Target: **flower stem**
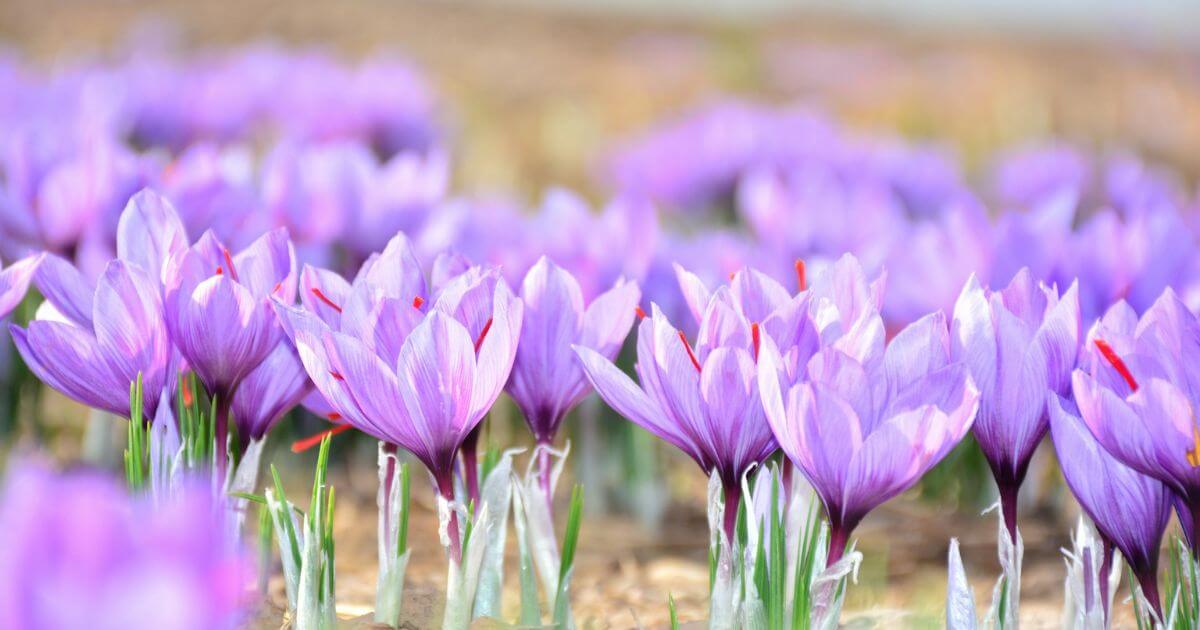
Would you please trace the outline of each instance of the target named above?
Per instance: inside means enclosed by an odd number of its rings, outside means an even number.
[[[447,533],[450,540],[449,552],[452,560],[456,565],[461,563],[462,553],[457,511],[451,508],[447,528]],[[452,474],[438,476],[438,490],[442,497],[449,505],[453,505],[455,499]]]
[[[1108,576],[1112,569],[1112,565],[1114,557],[1114,548],[1111,542],[1106,538],[1102,536],[1102,559],[1098,574],[1099,590],[1104,618],[1107,620],[1110,614],[1109,607],[1109,583]]]
[[[478,445],[482,423],[469,432],[464,441],[460,450],[463,466],[463,474],[469,500],[478,504],[480,500],[480,492],[478,474]]]
[[[1017,534],[1017,503],[1020,484],[999,483],[998,486],[1002,513],[1006,527],[1012,541],[1015,545]]]
[[[736,534],[736,526],[739,507],[741,499],[741,486],[736,482],[723,483],[724,494],[723,523],[724,530],[732,549],[733,548]]]
[[[831,521],[830,528],[829,549],[827,555],[826,567],[828,568],[836,563],[843,557],[848,541],[849,531],[842,523]]]
[[[553,501],[552,466],[550,449],[552,448],[552,443],[548,441],[539,441],[535,449],[538,454],[538,472],[540,484],[547,504],[548,513],[553,521]]]
[[[216,396],[216,420],[214,429],[215,439],[214,447],[216,452],[216,472],[219,481],[222,485],[226,477],[228,465],[228,446],[227,448],[231,402],[231,397],[218,392]]]

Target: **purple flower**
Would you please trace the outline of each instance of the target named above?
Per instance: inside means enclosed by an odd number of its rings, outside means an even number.
[[[1165,483],[1177,496],[1181,521],[1195,526],[1200,509],[1200,435],[1196,422],[1197,393],[1200,388],[1200,323],[1169,288],[1138,321],[1131,307],[1122,302],[1114,305],[1089,334],[1088,345],[1097,351],[1088,353],[1083,369],[1076,370],[1071,378],[1081,417],[1101,445],[1126,466]],[[1184,529],[1195,555],[1196,530]]]
[[[232,535],[223,511],[202,484],[185,484],[178,495],[154,503],[147,497],[130,497],[115,480],[90,472],[58,475],[37,464],[22,462],[10,467],[0,507],[0,526],[6,534],[6,552],[0,556],[0,626],[7,628],[91,628],[102,630],[238,628],[249,609],[246,587],[253,574],[253,566]]]
[[[36,270],[44,255],[35,255],[17,261],[8,267],[0,270],[0,319],[7,317],[22,301]]]
[[[232,400],[232,414],[237,425],[242,449],[251,440],[261,440],[281,417],[298,404],[312,391],[311,384],[296,351],[288,340],[282,340],[275,348],[242,382]]]
[[[902,330],[884,350],[881,343],[848,345],[866,350],[856,357],[834,346],[821,351],[807,363],[807,381],[788,385],[782,355],[768,336],[761,341],[758,382],[767,419],[784,453],[805,474],[826,508],[831,527],[829,565],[840,559],[851,532],[869,511],[912,486],[930,468],[943,458],[969,431],[979,403],[979,394],[963,364],[951,362],[950,342],[944,315],[937,311]]]
[[[432,473],[442,497],[454,500],[453,478],[458,450],[495,401],[507,381],[515,357],[522,317],[522,305],[493,270],[474,268],[448,285],[428,309],[414,308],[413,302],[383,301],[387,309],[402,307],[415,316],[400,316],[401,310],[387,311],[390,330],[370,323],[379,309],[357,315],[347,306],[340,315],[340,332],[306,311],[280,307],[280,315],[285,319],[307,373],[332,409],[352,426],[386,443],[400,445],[415,455]],[[456,541],[451,547],[452,553],[459,551]],[[456,526],[450,528],[452,537],[456,536]]]
[[[973,276],[964,287],[954,308],[952,334],[954,358],[965,363],[980,391],[980,410],[974,432],[998,485],[1005,522],[1014,540],[1016,529],[1016,498],[1034,450],[1048,429],[1046,398],[1048,393],[1066,394],[1082,336],[1077,288],[1074,283],[1060,298],[1056,289],[1036,284],[1028,270],[1023,268],[1003,291],[986,291]]]
[[[230,406],[241,384],[277,347],[284,338],[272,306],[272,298],[292,303],[297,289],[295,254],[285,229],[280,228],[261,237],[235,256],[209,231],[195,245],[174,255],[163,272],[166,282],[165,307],[167,325],[178,350],[215,400],[217,408],[216,429],[218,470],[224,472],[227,456],[226,445]]]
[[[575,346],[586,374],[599,395],[617,412],[688,454],[706,474],[718,474],[725,491],[725,534],[732,539],[743,475],[753,466],[760,463],[778,448],[763,414],[756,384],[755,354],[758,337],[757,326],[746,321],[732,306],[724,287],[710,300],[694,350],[683,333],[672,325],[655,304],[650,315],[639,324],[636,368],[641,388],[609,360],[591,348]]]
[[[15,344],[28,366],[41,380],[74,400],[120,415],[130,414],[128,388],[141,374],[143,381],[145,418],[153,419],[162,392],[175,386],[175,355],[164,317],[162,274],[165,260],[186,246],[183,228],[169,203],[151,191],[143,191],[131,199],[118,224],[118,259],[110,262],[94,286],[66,260],[49,254],[40,263],[33,279],[47,300],[27,329],[11,326]]]
[[[1160,544],[1171,513],[1173,495],[1161,482],[1137,472],[1121,463],[1100,446],[1079,417],[1075,404],[1052,393],[1047,401],[1052,439],[1064,477],[1083,510],[1096,525],[1105,546],[1105,564],[1110,565],[1113,546],[1120,550],[1142,587],[1144,593],[1160,616],[1157,576]],[[1101,579],[1100,589],[1107,589],[1107,579]],[[1105,577],[1109,573],[1106,567],[1098,574]],[[1107,603],[1107,594],[1102,592],[1101,601]]]
[[[271,298],[277,298],[287,303],[294,301],[296,289],[295,255],[285,230],[277,229],[261,237],[235,256],[209,231],[196,244],[174,256],[166,268],[166,308],[168,324],[177,347],[210,393],[228,400],[246,375],[265,359],[281,339],[279,327],[271,307]]]
[[[596,297],[586,307],[579,284],[570,273],[543,256],[528,272],[522,285],[520,296],[525,307],[519,346],[507,389],[522,411],[538,444],[551,444],[564,417],[587,394],[587,381],[570,346],[577,345],[591,349],[611,361],[620,349],[635,319],[640,293],[637,284],[619,280],[612,288]]]

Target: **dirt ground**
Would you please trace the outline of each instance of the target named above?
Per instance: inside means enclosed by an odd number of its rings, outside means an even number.
[[[295,45],[322,46],[354,57],[385,47],[406,53],[425,68],[444,98],[456,159],[456,190],[513,190],[532,200],[551,183],[576,187],[598,198],[596,156],[613,142],[680,108],[724,93],[816,103],[856,128],[889,130],[946,142],[975,167],[997,148],[1034,137],[1059,136],[1099,149],[1123,147],[1171,165],[1193,179],[1200,168],[1200,62],[1187,55],[1122,46],[1007,39],[959,33],[911,34],[823,17],[799,16],[755,24],[554,13],[479,3],[407,3],[390,0],[318,1],[101,2],[8,0],[0,4],[0,42],[47,64],[89,52],[110,52],[129,39],[133,27],[153,21],[174,23],[186,46],[205,48],[269,38]],[[664,627],[668,595],[674,594],[682,621],[695,623],[706,615],[707,575],[703,480],[697,472],[674,493],[661,530],[651,533],[626,516],[590,517],[584,523],[573,590],[575,615],[583,628]],[[966,510],[944,511],[904,496],[873,513],[857,532],[865,558],[858,584],[851,588],[843,621],[858,627],[942,627],[946,541],[959,536],[978,605],[985,608],[997,570],[994,521]],[[376,567],[373,456],[367,455],[334,475],[339,501],[336,523],[339,614],[353,627],[372,607]],[[1035,515],[1022,525],[1027,545],[1022,607],[1023,628],[1058,628],[1064,570],[1059,549],[1066,544],[1070,518]],[[431,494],[418,482],[406,600],[414,628],[438,626],[445,570]],[[271,607],[262,610],[250,626],[268,629],[281,626],[282,583],[274,578]]]

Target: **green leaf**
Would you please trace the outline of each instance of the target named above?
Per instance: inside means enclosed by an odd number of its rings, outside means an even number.
[[[673,597],[673,594],[669,593],[668,598],[670,621],[670,626],[671,630],[679,630],[679,623],[675,601]]]
[[[397,550],[397,557],[402,556],[407,550],[407,544],[411,487],[411,481],[408,461],[400,465],[400,520],[398,529]]]
[[[569,577],[572,571],[581,525],[583,501],[583,487],[577,483],[573,488],[561,556],[558,586],[554,601],[553,616],[554,622],[562,626],[566,624],[569,601]]]

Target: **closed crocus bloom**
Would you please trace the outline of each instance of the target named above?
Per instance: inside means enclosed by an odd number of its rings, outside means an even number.
[[[20,260],[0,271],[0,320],[8,316],[22,301],[39,263],[40,263],[44,255],[35,255]]]
[[[253,602],[247,598],[246,586],[255,573],[251,559],[238,545],[221,506],[213,501],[211,491],[203,483],[188,483],[168,497],[130,496],[117,481],[93,472],[58,474],[30,461],[11,465],[0,502],[0,524],[6,536],[6,551],[0,558],[0,627],[16,629],[177,630],[230,629],[241,626]]]
[[[473,270],[449,285],[427,312],[405,305],[419,317],[404,320],[403,326],[413,325],[397,340],[377,335],[378,329],[350,329],[350,312],[343,313],[340,332],[305,311],[280,307],[308,375],[334,411],[350,425],[386,443],[399,445],[412,453],[429,469],[437,484],[439,493],[447,502],[454,499],[453,479],[457,452],[470,432],[477,426],[502,391],[515,357],[522,316],[522,305],[494,271]],[[457,525],[450,527],[452,553],[458,554]]]
[[[1088,345],[1095,350],[1083,367],[1072,374],[1073,389],[1081,416],[1099,443],[1126,466],[1162,481],[1178,498],[1177,505],[1185,531],[1192,553],[1196,555],[1196,517],[1200,510],[1200,431],[1196,424],[1197,393],[1200,388],[1200,322],[1169,288],[1138,321],[1131,308],[1123,303],[1115,304],[1089,335]]]
[[[272,305],[272,297],[290,303],[294,301],[296,291],[295,254],[285,229],[278,229],[261,237],[240,253],[233,255],[211,232],[207,232],[196,244],[172,257],[165,270],[166,286],[165,302],[168,327],[176,347],[217,403],[216,437],[219,445],[225,445],[231,401],[244,379],[267,358],[283,338]],[[218,468],[224,469],[226,449],[218,446]]]
[[[682,332],[673,326],[655,304],[649,317],[643,319],[638,329],[636,370],[640,387],[603,355],[590,348],[575,346],[585,372],[599,395],[617,412],[683,451],[694,460],[706,474],[718,474],[725,492],[725,534],[732,541],[742,478],[748,470],[768,457],[778,448],[763,413],[756,383],[755,355],[761,335],[731,305],[726,288],[720,288],[710,302],[701,324],[695,350]]]
[[[1045,401],[1048,393],[1066,394],[1082,336],[1077,288],[1075,283],[1060,297],[1057,290],[1035,282],[1027,269],[1022,269],[1002,291],[992,291],[982,288],[974,275],[965,285],[955,306],[951,338],[954,356],[967,366],[981,393],[980,410],[974,432],[998,485],[1004,520],[1012,538],[1016,540],[1017,496],[1034,451],[1049,427]]]
[[[963,364],[951,362],[946,318],[940,313],[929,315],[901,331],[883,351],[880,347],[857,357],[833,346],[814,355],[807,365],[808,380],[789,386],[783,372],[782,356],[769,337],[762,339],[758,367],[758,385],[769,424],[785,454],[804,473],[825,506],[831,529],[828,562],[831,566],[842,556],[852,531],[869,511],[912,486],[962,439],[970,428],[979,404],[979,394]]]
[[[262,440],[278,420],[286,413],[301,402],[311,392],[311,384],[296,351],[287,340],[282,340],[275,348],[242,382],[232,400],[232,411],[243,450],[247,442]]]
[[[1161,617],[1157,585],[1157,575],[1160,543],[1171,514],[1173,495],[1162,482],[1140,473],[1119,462],[1096,441],[1080,418],[1073,402],[1052,393],[1047,403],[1050,418],[1051,434],[1064,477],[1083,510],[1093,522],[1100,533],[1105,547],[1104,567],[1098,573],[1107,577],[1113,547],[1120,550],[1140,584],[1145,595]],[[1101,589],[1106,589],[1108,580],[1100,580]],[[1102,592],[1101,601],[1108,602],[1107,594]]]
[[[521,410],[538,444],[551,444],[563,418],[588,392],[587,381],[570,346],[577,345],[592,349],[610,361],[620,349],[635,319],[640,293],[637,284],[621,280],[586,305],[579,284],[571,274],[543,256],[525,276],[520,295],[525,307],[520,343],[507,389]]]

